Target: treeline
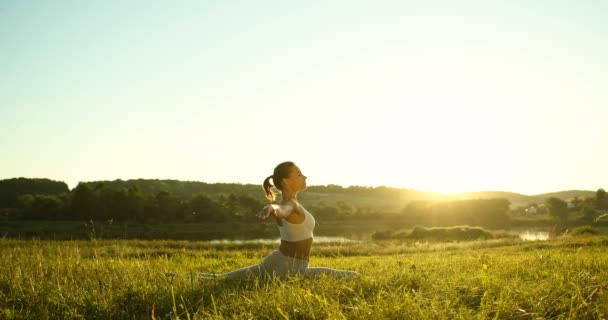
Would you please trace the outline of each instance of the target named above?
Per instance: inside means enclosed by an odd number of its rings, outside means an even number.
[[[160,223],[179,222],[197,222],[206,221],[217,222],[232,219],[245,219],[252,216],[264,205],[261,200],[245,194],[221,194],[213,196],[203,192],[196,193],[188,197],[183,193],[176,194],[164,190],[163,186],[167,182],[159,181],[155,187],[152,181],[143,192],[137,184],[127,185],[107,183],[80,183],[74,190],[57,194],[29,193],[8,197],[1,203],[2,209],[7,218],[21,220],[86,220],[116,222]],[[0,186],[5,187],[1,182]]]
[[[588,197],[581,199],[577,197],[568,202],[558,198],[554,197],[549,198],[545,201],[543,206],[537,206],[538,211],[547,213],[560,223],[565,224],[567,223],[572,212],[578,213],[580,217],[579,220],[583,222],[590,223],[594,221],[598,217],[598,213],[602,213],[604,210],[608,210],[608,198],[605,189],[601,188],[596,191],[595,197]]]
[[[124,180],[92,182],[81,182],[71,192],[65,183],[44,179],[32,179],[18,178],[16,179],[0,180],[0,215],[6,220],[65,220],[121,222],[130,222],[150,224],[162,223],[246,221],[255,219],[255,215],[266,203],[261,186],[237,184],[211,184],[200,182],[169,180]],[[317,216],[338,218],[360,214],[376,213],[368,208],[360,209],[340,201],[333,206],[316,200],[309,208]],[[319,186],[311,188],[322,194],[326,190],[335,190],[332,186]]]
[[[210,184],[202,182],[171,180],[152,180],[148,179],[81,182],[71,191],[64,182],[41,179],[14,178],[0,181],[0,221],[27,220],[57,220],[127,222],[150,224],[167,223],[184,223],[242,221],[255,220],[255,215],[267,202],[259,185],[218,183]],[[301,196],[300,200],[321,220],[373,221],[379,219],[389,220],[401,226],[429,226],[444,227],[458,225],[482,226],[488,228],[501,228],[507,226],[515,211],[510,209],[511,202],[507,199],[475,199],[440,201],[428,199],[429,195],[419,191],[382,187],[365,187],[355,186],[346,188],[336,185],[310,186]],[[586,215],[587,220],[595,218],[598,214],[597,210],[608,208],[608,197],[603,189],[599,189],[594,197],[578,198],[567,201],[556,198],[547,199],[545,205],[535,205],[539,212],[543,209],[560,221],[566,221],[570,212],[579,212]]]
[[[0,180],[0,208],[14,208],[18,206],[20,197],[27,194],[35,195],[39,194],[53,196],[66,194],[70,191],[66,183],[47,179],[12,178],[12,179]]]

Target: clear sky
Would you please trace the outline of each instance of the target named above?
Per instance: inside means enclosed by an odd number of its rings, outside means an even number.
[[[72,189],[80,181],[149,178],[260,184],[278,163],[289,159],[299,164],[310,185],[330,184],[402,187],[443,192],[498,190],[532,194],[572,189],[597,190],[608,185],[608,1],[352,1],[123,1],[5,0],[0,2],[0,179],[17,177],[48,178],[67,182]]]

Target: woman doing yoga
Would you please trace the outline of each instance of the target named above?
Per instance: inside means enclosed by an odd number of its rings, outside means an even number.
[[[275,168],[273,174],[264,180],[263,187],[266,198],[274,203],[265,206],[257,215],[261,220],[271,217],[275,219],[280,233],[281,242],[278,249],[270,253],[258,264],[222,274],[201,274],[202,277],[224,277],[228,279],[264,278],[274,276],[282,277],[290,275],[301,274],[308,276],[315,276],[326,274],[341,277],[349,277],[358,275],[355,271],[339,270],[321,267],[308,267],[313,239],[313,230],[315,226],[315,219],[297,200],[297,193],[306,189],[306,177],[302,173],[299,167],[292,162],[283,162]],[[274,185],[281,193],[281,200],[275,204],[276,197],[271,189]]]

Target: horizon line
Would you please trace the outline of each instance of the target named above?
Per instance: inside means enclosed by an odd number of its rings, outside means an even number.
[[[323,187],[336,186],[344,189],[360,187],[361,188],[386,188],[431,193],[445,196],[474,193],[509,193],[527,196],[536,196],[555,193],[566,192],[595,192],[598,190],[604,188],[590,189],[569,189],[531,194],[516,192],[517,191],[494,190],[461,191],[455,192],[444,192],[422,189],[411,188],[386,185],[358,185],[354,184],[348,185],[343,185],[335,183],[328,184],[309,185],[308,187]],[[134,178],[126,179],[118,178],[111,180],[110,179],[100,180],[78,181],[72,188],[69,183],[63,180],[57,180],[46,177],[38,177],[36,178],[19,176],[21,177],[5,178],[0,179],[0,181],[4,180],[19,179],[44,179],[52,181],[65,183],[70,191],[72,191],[81,183],[108,182],[121,181],[148,180],[190,182],[210,184],[228,184],[251,185],[262,185],[257,183],[241,182],[208,182],[200,180],[189,180],[153,178]]]

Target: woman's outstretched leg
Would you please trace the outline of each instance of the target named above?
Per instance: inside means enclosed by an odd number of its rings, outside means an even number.
[[[358,272],[347,270],[341,270],[324,267],[308,267],[304,273],[305,276],[312,277],[317,277],[324,274],[340,278],[353,278],[358,276]]]
[[[200,273],[199,276],[206,279],[216,279],[224,278],[222,279],[240,280],[244,280],[256,278],[260,278],[265,276],[265,272],[260,264],[256,264],[248,267],[246,267],[225,273],[217,274],[219,273]]]
[[[261,265],[262,264],[258,264],[250,266],[222,274],[226,279],[243,280],[250,279],[261,278],[265,276],[265,272]]]
[[[251,279],[263,279],[273,277],[283,277],[292,274],[304,273],[307,269],[308,261],[285,256],[280,251],[275,250],[264,258],[261,263],[229,272],[220,274],[206,273],[201,273],[200,278],[216,278],[242,280]]]

